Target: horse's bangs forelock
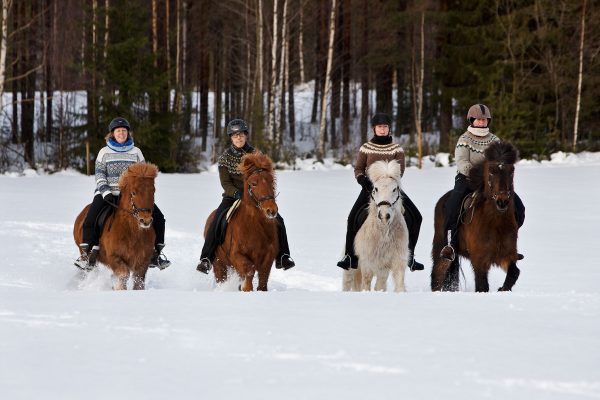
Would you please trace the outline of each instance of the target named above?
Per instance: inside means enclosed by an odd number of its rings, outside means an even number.
[[[395,161],[377,161],[370,165],[367,171],[367,174],[372,183],[384,177],[389,177],[393,179],[398,180],[401,175],[401,171],[400,164]]]
[[[511,143],[503,141],[496,141],[487,148],[484,153],[485,157],[488,161],[492,161],[500,163],[509,164],[513,164],[517,162],[518,158],[518,151]]]
[[[255,153],[247,154],[242,157],[241,162],[238,168],[242,174],[246,175],[258,169],[262,169],[272,174],[273,168],[273,164],[270,158],[262,153],[257,152]]]
[[[130,165],[126,171],[122,174],[119,180],[119,186],[121,187],[125,184],[127,179],[131,177],[146,178],[156,178],[158,173],[158,169],[156,165],[150,163],[140,162]]]

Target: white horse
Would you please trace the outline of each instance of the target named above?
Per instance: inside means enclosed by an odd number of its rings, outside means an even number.
[[[354,242],[356,254],[359,260],[357,269],[345,271],[343,279],[343,291],[350,291],[371,290],[371,283],[374,276],[376,277],[375,290],[385,291],[387,287],[387,279],[391,271],[394,280],[396,293],[405,291],[404,276],[408,261],[409,252],[408,245],[408,229],[404,218],[400,186],[401,168],[397,161],[377,161],[368,168],[367,174],[373,185],[367,218],[357,234]]]

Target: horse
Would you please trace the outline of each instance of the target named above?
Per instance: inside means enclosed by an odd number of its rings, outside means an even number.
[[[515,216],[515,199],[513,182],[515,163],[518,159],[518,150],[508,142],[498,141],[491,144],[484,152],[485,159],[472,167],[469,174],[470,186],[474,192],[470,196],[471,200],[461,212],[461,224],[458,231],[458,247],[455,251],[457,256],[452,262],[441,257],[440,252],[447,242],[446,232],[444,232],[444,207],[451,192],[444,194],[438,201],[435,207],[434,226],[435,230],[432,249],[433,266],[431,276],[431,291],[457,291],[459,287],[459,255],[470,260],[475,276],[475,291],[480,292],[489,292],[488,273],[492,265],[500,266],[506,273],[504,284],[497,290],[502,291],[510,291],[516,282],[520,273],[515,263],[519,258],[517,250],[518,225]]]
[[[159,170],[155,165],[148,163],[134,163],[122,174],[119,181],[120,195],[118,204],[114,205],[116,211],[106,220],[99,243],[100,248],[97,260],[111,269],[116,277],[113,289],[122,290],[126,289],[127,281],[133,275],[133,289],[142,291],[145,287],[145,276],[154,250],[155,232],[152,226],[152,211],[154,206],[155,180]],[[89,206],[88,204],[76,218],[73,233],[76,245],[82,242],[83,231],[83,225]]]
[[[238,168],[243,176],[243,185],[245,189],[238,207],[231,217],[226,230],[223,242],[216,247],[213,272],[217,283],[224,283],[227,279],[227,266],[233,267],[242,281],[240,287],[241,291],[252,291],[254,274],[258,273],[258,281],[257,290],[266,291],[272,265],[279,251],[278,230],[276,217],[278,213],[278,207],[275,200],[275,186],[276,182],[271,158],[258,152],[244,155]],[[210,225],[215,216],[215,209],[207,219],[204,231],[205,238]]]
[[[373,184],[367,217],[364,223],[357,233],[354,244],[356,253],[358,257],[358,268],[354,270],[344,271],[343,284],[343,291],[356,290],[371,290],[372,278],[376,276],[375,290],[385,291],[387,287],[387,281],[390,271],[394,279],[396,293],[405,291],[404,275],[408,262],[409,255],[408,240],[408,229],[404,218],[400,185],[401,169],[399,163],[394,161],[377,161],[368,168],[367,175]]]

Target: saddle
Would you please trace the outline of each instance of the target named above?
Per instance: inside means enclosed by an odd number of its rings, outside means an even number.
[[[226,229],[229,222],[239,207],[241,200],[239,199],[234,202],[232,206],[219,215],[215,215],[216,221],[216,229],[215,236],[217,240],[217,244],[221,244],[224,242],[225,238]]]

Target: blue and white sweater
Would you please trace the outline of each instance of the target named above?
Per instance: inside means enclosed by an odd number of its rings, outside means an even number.
[[[127,169],[130,164],[145,161],[144,157],[140,149],[134,146],[131,136],[126,142],[121,145],[112,139],[108,141],[106,146],[100,150],[97,156],[95,166],[95,170],[96,188],[95,195],[100,194],[104,197],[110,193],[117,196],[121,193],[118,185],[121,174]]]

